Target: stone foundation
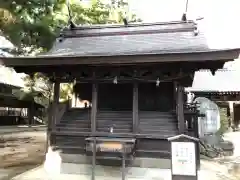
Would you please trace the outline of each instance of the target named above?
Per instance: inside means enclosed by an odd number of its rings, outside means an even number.
[[[46,159],[44,164],[44,168],[46,172],[50,175],[54,175],[54,176],[63,174],[82,175],[89,177],[91,177],[92,170],[91,161],[91,157],[81,155],[71,154],[61,154],[60,152],[52,151],[50,147],[46,155]],[[166,176],[170,176],[169,172],[170,166],[170,159],[142,158],[136,158],[131,162],[131,166],[126,168],[127,173],[126,177],[132,179],[141,179],[145,180],[150,179],[164,179],[159,177],[159,173],[163,175],[163,172],[167,172]],[[100,165],[96,165],[95,173],[97,177],[98,176],[113,178],[121,179],[121,167],[106,166]]]

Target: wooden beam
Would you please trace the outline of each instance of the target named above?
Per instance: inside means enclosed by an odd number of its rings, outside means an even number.
[[[98,89],[98,85],[97,83],[93,83],[92,88],[92,102],[91,117],[91,132],[95,133],[96,131],[96,122],[97,106],[97,97]]]
[[[182,134],[185,132],[185,126],[184,111],[184,87],[179,84],[178,83],[177,90],[177,113],[178,125],[179,133]]]
[[[133,133],[137,133],[138,131],[139,120],[138,113],[138,83],[136,82],[134,82],[133,87]]]
[[[178,62],[188,61],[189,62],[197,62],[202,61],[205,65],[208,62],[205,61],[212,62],[216,62],[216,69],[221,62],[221,66],[226,62],[238,58],[240,49],[228,49],[230,50],[218,51],[200,52],[186,53],[152,54],[148,54],[130,55],[132,56],[126,55],[106,56],[105,54],[88,57],[84,56],[80,57],[74,56],[69,57],[63,56],[55,56],[43,57],[41,56],[28,58],[24,57],[1,57],[0,63],[4,64],[9,67],[24,67],[28,68],[22,71],[29,71],[29,66],[33,66],[56,65],[79,65],[77,64],[86,65],[113,65],[136,64],[143,64],[147,62],[149,63]]]
[[[175,132],[171,134],[155,134],[131,133],[112,133],[114,134],[107,132],[97,132],[93,133],[89,132],[84,132],[76,131],[70,130],[72,131],[66,130],[58,131],[54,130],[53,132],[52,130],[52,134],[62,136],[64,135],[69,136],[80,136],[87,137],[92,136],[90,137],[99,136],[103,136],[117,138],[115,137],[124,138],[133,138],[150,139],[161,139],[165,140],[171,136],[173,136],[178,135]]]

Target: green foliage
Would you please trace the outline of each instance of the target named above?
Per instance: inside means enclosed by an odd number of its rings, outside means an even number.
[[[41,73],[35,73],[35,74],[31,76],[27,76],[24,78],[25,84],[25,88],[17,91],[15,93],[16,97],[17,96],[21,99],[29,100],[33,100],[37,103],[42,105],[46,107],[48,107],[49,103],[53,100],[53,85],[45,75]],[[60,84],[60,95],[59,100],[63,102],[71,98],[71,96],[73,92],[73,84],[71,83],[64,83]]]
[[[55,12],[60,12],[62,8],[65,3],[65,0],[46,0],[42,1],[30,0],[21,0],[9,1],[5,0],[4,2],[1,2],[1,8],[3,12],[0,17],[0,28],[4,35],[14,44],[18,47],[21,53],[25,51],[30,52],[35,49],[39,48],[50,49],[56,37],[57,28],[60,24],[64,24],[64,19],[56,18]],[[26,51],[26,47],[28,48]]]
[[[61,83],[60,86],[60,101],[63,102],[67,101],[70,97],[71,99],[71,95],[73,94],[73,83]]]
[[[83,7],[80,3],[76,4],[71,4],[70,8],[72,13],[74,23],[79,24],[105,24],[107,21],[109,17],[109,10],[108,6],[102,3],[100,2],[102,1],[93,1],[91,6],[89,7]]]
[[[35,73],[35,74],[31,76],[27,76],[24,78],[25,84],[25,88],[24,88],[17,92],[16,93],[21,99],[30,100],[32,99],[33,100],[37,103],[42,105],[47,108],[52,98],[52,93],[53,95],[52,88],[52,84],[47,77],[40,73]]]
[[[61,29],[68,24],[69,16],[68,18],[67,0],[46,0],[42,1],[38,0],[17,0],[13,1],[5,0],[0,4],[0,30],[12,43],[18,47],[19,53],[29,53],[38,49],[48,51],[52,46]],[[100,0],[92,0],[90,6],[84,6],[80,0],[70,1],[70,7],[73,21],[77,24],[94,24],[117,23],[122,23],[124,13],[128,8],[128,4],[122,0],[112,0],[111,3],[104,3]],[[128,18],[130,22],[134,22],[139,21],[136,16],[136,15],[128,13],[129,17]]]

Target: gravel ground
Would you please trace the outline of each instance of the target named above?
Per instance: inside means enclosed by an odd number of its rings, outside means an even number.
[[[16,175],[22,173],[39,165],[43,163],[45,151],[46,134],[42,131],[37,131],[33,132],[25,132],[9,134],[4,135],[0,135],[0,171],[2,171],[6,174],[4,178],[0,176],[0,180],[8,180],[15,176]]]

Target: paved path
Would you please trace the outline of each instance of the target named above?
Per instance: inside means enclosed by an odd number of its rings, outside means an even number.
[[[15,177],[11,180],[64,180],[68,179],[75,180],[90,180],[92,176],[84,174],[80,175],[62,174],[59,176],[52,174],[53,175],[48,175],[44,169],[43,166],[39,167],[27,172]],[[129,177],[125,179],[129,180],[171,180],[171,173],[170,169],[152,169],[148,174],[147,172],[145,176],[141,177]],[[205,170],[201,170],[199,173],[199,180],[218,180],[217,176],[215,174]],[[120,180],[122,176],[114,177],[108,176],[110,177],[102,176],[96,176],[96,180]],[[144,169],[138,169],[144,171]]]

